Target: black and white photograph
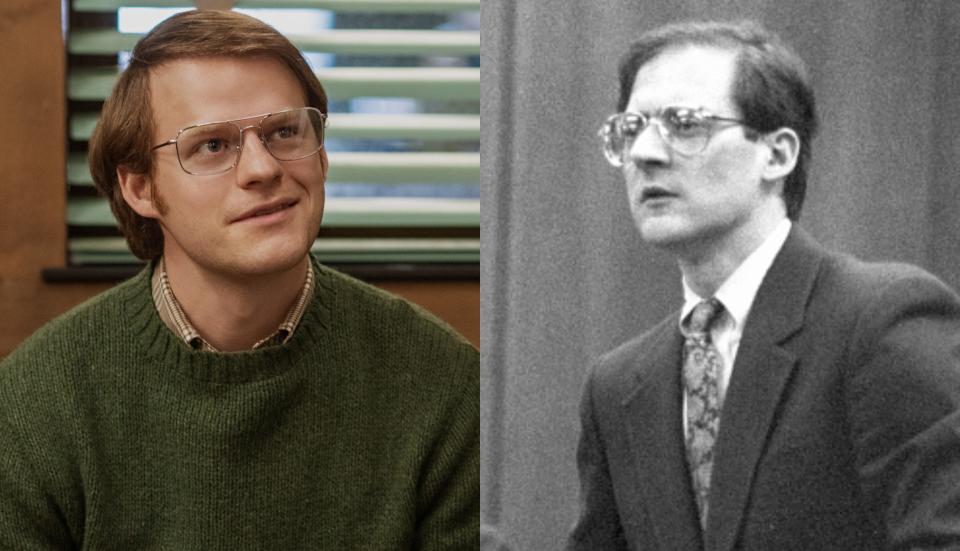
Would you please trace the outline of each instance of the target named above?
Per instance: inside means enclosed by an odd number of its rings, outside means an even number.
[[[855,550],[960,548],[960,196],[955,189],[960,175],[960,5],[950,2],[729,1],[485,2],[482,13],[481,518],[491,550]]]

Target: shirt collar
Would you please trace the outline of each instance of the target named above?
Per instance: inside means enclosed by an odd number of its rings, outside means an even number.
[[[784,218],[765,239],[737,268],[724,282],[714,295],[721,303],[736,327],[742,328],[757,293],[768,271],[786,240],[792,225],[789,219]],[[689,286],[684,277],[682,281],[684,298],[684,304],[681,310],[680,321],[684,320],[698,303],[708,298],[698,296]]]
[[[155,306],[163,323],[193,349],[214,352],[219,352],[216,348],[205,341],[189,320],[172,290],[162,257],[156,263],[152,279],[152,292]],[[304,284],[299,295],[275,333],[253,344],[252,350],[271,345],[283,344],[289,340],[302,318],[313,292],[315,277],[312,262],[308,262],[308,268]]]

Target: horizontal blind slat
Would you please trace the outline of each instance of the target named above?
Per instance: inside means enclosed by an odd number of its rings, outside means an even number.
[[[381,67],[338,67],[321,69],[314,71],[330,96],[335,98],[372,96],[379,97],[410,97],[424,99],[447,99],[480,101],[480,69],[461,67],[417,67],[413,68]]]
[[[417,183],[479,183],[480,175],[480,153],[374,153],[339,152],[330,154],[329,182],[364,182],[390,184]]]
[[[407,139],[430,140],[465,140],[478,141],[480,137],[480,116],[476,115],[417,114],[413,115],[331,113],[329,117],[329,123],[326,132],[327,139]],[[88,141],[98,119],[97,113],[73,113],[70,122],[70,138],[76,141]]]
[[[444,251],[440,252],[395,251],[377,252],[332,251],[322,251],[314,253],[320,261],[327,264],[344,263],[472,263],[479,263],[479,253],[468,253]],[[140,261],[131,253],[120,254],[77,252],[70,251],[69,258],[71,265],[79,266],[88,265],[101,265],[132,264]]]
[[[479,251],[480,245],[480,240],[475,238],[353,238],[325,237],[313,243],[312,249],[316,251],[336,250],[363,251],[369,251],[373,252],[402,250],[421,251],[457,251],[464,252]],[[122,237],[75,237],[68,240],[71,250],[82,252],[115,253],[130,252],[126,240]]]
[[[250,8],[291,9],[313,8],[343,12],[390,13],[439,13],[480,10],[480,0],[239,0],[234,7],[244,9]],[[111,12],[123,7],[182,8],[191,8],[195,6],[195,0],[73,0],[73,10],[81,12]]]
[[[416,30],[365,30],[328,30],[312,34],[287,34],[288,38],[302,51],[341,54],[379,55],[424,55],[447,56],[480,55],[480,33],[467,31]],[[97,30],[76,30],[71,32],[69,43],[69,52],[80,55],[108,55],[123,51],[131,51],[136,43],[144,35],[133,33],[123,33],[110,29]]]
[[[407,68],[374,67],[368,68],[321,68],[315,72],[331,99],[347,99],[357,97],[407,97],[423,99],[446,99],[480,101],[480,68],[421,67]],[[102,101],[108,96],[117,78],[117,70],[110,68],[76,69],[70,72],[68,83],[68,99],[83,101]]]
[[[358,182],[380,184],[428,183],[478,183],[480,171],[480,153],[372,153],[338,152],[329,154],[330,164],[327,182]],[[69,156],[67,170],[68,184],[80,186],[92,186],[93,182],[90,174],[85,155],[81,153],[76,153]]]
[[[331,197],[325,203],[322,227],[480,227],[480,207],[478,199],[398,198],[353,198]],[[67,222],[72,226],[106,227],[115,226],[116,222],[105,199],[98,197],[69,197],[67,205]]]
[[[314,240],[311,251],[327,262],[480,262],[480,240],[469,238],[441,238],[435,239],[413,238],[325,238]],[[123,264],[137,262],[123,237],[80,237],[68,239],[68,247],[73,264]]]

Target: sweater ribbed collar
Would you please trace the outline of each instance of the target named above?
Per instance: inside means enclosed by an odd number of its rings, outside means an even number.
[[[125,322],[123,326],[128,333],[126,342],[138,342],[146,361],[152,361],[175,370],[188,378],[217,383],[241,383],[268,379],[281,374],[298,363],[303,355],[321,346],[331,325],[331,308],[336,297],[331,272],[311,255],[315,276],[314,294],[304,312],[298,329],[285,344],[254,350],[227,353],[193,350],[168,328],[160,318],[153,302],[151,287],[153,266],[150,262],[142,271],[121,286],[120,292]]]

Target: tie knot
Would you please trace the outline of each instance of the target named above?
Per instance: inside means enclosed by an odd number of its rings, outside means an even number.
[[[712,324],[716,321],[723,310],[723,306],[715,297],[701,302],[695,306],[689,317],[688,326],[689,332],[693,334],[703,334],[708,333]]]

